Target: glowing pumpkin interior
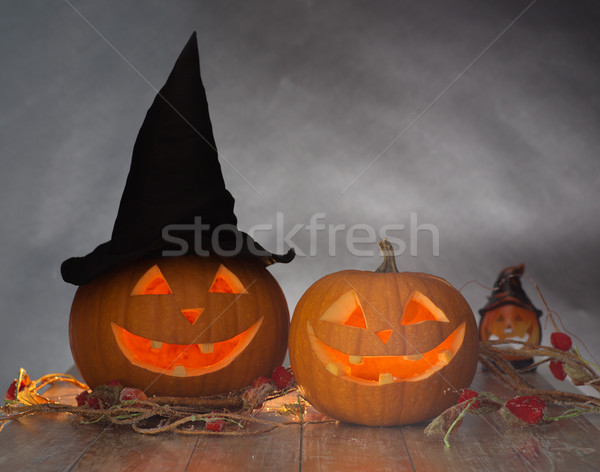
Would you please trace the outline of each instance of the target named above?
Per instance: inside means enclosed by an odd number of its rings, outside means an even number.
[[[452,360],[463,344],[466,326],[464,322],[439,344],[429,351],[410,355],[364,355],[360,353],[346,353],[335,349],[317,337],[311,324],[307,321],[307,330],[311,346],[317,357],[331,374],[342,377],[353,382],[374,386],[397,382],[405,382],[418,381],[428,377],[444,367]],[[349,290],[336,300],[321,316],[319,320],[340,324],[346,326],[368,330],[368,323],[358,297],[354,290]],[[405,306],[400,322],[401,326],[431,322],[448,323],[448,319],[441,309],[434,304],[431,300],[420,292],[414,290]],[[378,331],[374,334],[386,345],[395,330],[391,328]]]
[[[183,377],[202,375],[219,370],[230,364],[250,343],[259,329],[264,318],[260,318],[250,327],[229,339],[212,343],[188,344],[173,344],[151,339],[132,333],[115,323],[111,323],[112,332],[121,351],[131,363],[150,371],[162,374]],[[141,276],[131,292],[131,296],[169,296],[173,294],[168,282],[156,264]],[[237,276],[221,264],[207,292],[212,293],[247,294],[248,292]],[[204,307],[181,308],[180,313],[193,325],[204,312]]]

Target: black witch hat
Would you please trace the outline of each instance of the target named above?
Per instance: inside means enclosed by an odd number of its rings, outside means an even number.
[[[237,219],[233,211],[234,199],[225,187],[213,134],[205,92],[201,79],[196,33],[194,32],[181,53],[166,83],[156,97],[146,116],[135,143],[131,165],[110,241],[106,242],[84,257],[74,257],[63,262],[60,273],[66,282],[82,285],[108,270],[148,255],[159,255],[166,249],[172,248],[173,238],[163,237],[163,231],[167,226],[181,228],[178,238],[186,241],[198,253],[219,251],[223,255],[248,255],[261,258],[266,265],[276,262],[290,262],[294,256],[293,248],[283,255],[273,254],[265,250],[248,235],[236,229]],[[199,221],[204,226],[201,236],[191,233],[189,227],[197,230]]]
[[[524,273],[525,267],[523,263],[503,269],[499,275],[495,283],[491,294],[485,307],[478,311],[482,317],[488,312],[504,305],[515,305],[535,313],[538,318],[542,315],[542,311],[535,307],[523,289],[521,283],[521,277]]]

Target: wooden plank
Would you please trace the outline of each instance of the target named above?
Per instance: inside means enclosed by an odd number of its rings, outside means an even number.
[[[489,419],[496,427],[506,441],[517,451],[528,470],[561,471],[567,470],[576,472],[581,471],[597,470],[600,459],[600,435],[595,427],[583,417],[567,419],[545,425],[535,426],[514,427],[508,426],[498,415],[489,415]],[[477,380],[481,389],[509,396],[517,396],[509,388],[490,373],[486,373],[479,376]],[[541,375],[533,373],[523,375],[525,379],[534,387],[540,389],[551,389],[550,385]],[[564,408],[552,407],[549,412],[551,416],[558,416]]]
[[[277,471],[290,471],[299,470],[300,429],[300,425],[290,425],[280,427],[258,436],[236,437],[217,437],[201,436],[189,464],[189,470],[216,470],[226,472],[279,470]]]
[[[413,470],[402,434],[402,429],[398,427],[367,427],[336,422],[324,424],[308,424],[303,427],[302,444],[302,472],[325,470],[330,471],[376,470],[380,472],[386,471]]]
[[[300,466],[300,454],[301,426],[298,424],[282,425],[269,432],[255,436],[240,436],[224,437],[204,436],[200,437],[189,466],[189,470],[212,470],[216,468],[220,471],[233,471],[298,470]],[[281,423],[299,421],[298,417],[281,415],[276,412],[285,403],[292,403],[297,401],[297,394],[293,393],[268,402],[257,416],[262,419]],[[247,432],[256,431],[262,429],[264,425],[249,423],[246,427]]]
[[[456,433],[452,433],[450,439],[450,448],[446,448],[441,437],[427,437],[424,432],[427,423],[402,427],[403,434],[415,471],[432,472],[442,472],[495,471],[523,471],[527,470],[517,452],[512,447],[511,443],[505,439],[495,426],[484,418],[467,416],[464,420],[463,424]]]
[[[99,470],[167,470],[172,471],[185,470],[197,440],[193,437],[185,437],[168,434],[157,436],[147,436],[136,433],[129,427],[117,427],[103,424],[83,425],[76,426],[72,424],[73,416],[65,414],[46,414],[37,416],[27,417],[8,424],[0,434],[2,452],[0,456],[0,470],[23,470],[28,469],[37,471],[76,470],[94,471]],[[70,384],[57,383],[43,394],[54,400],[69,404],[75,404],[75,396],[82,390]]]
[[[96,425],[78,426],[73,424],[74,416],[67,414],[46,414],[42,415],[25,417],[6,424],[0,433],[1,452],[0,457],[0,470],[20,470],[53,471],[66,469],[78,459],[85,450],[101,433],[102,427]],[[57,383],[42,393],[55,401],[75,405],[75,396],[82,390],[72,385],[64,383]],[[78,372],[74,371],[70,373],[77,376]]]
[[[197,441],[196,437],[176,435],[169,433],[154,436],[144,435],[134,432],[130,427],[122,426],[109,426],[104,429],[102,433],[73,466],[70,470],[91,472],[109,470],[113,472],[137,470],[150,471],[163,471],[167,470],[170,472],[185,471]]]
[[[548,425],[519,428],[498,424],[498,428],[506,439],[518,452],[523,461],[531,471],[563,471],[567,470],[572,472],[598,470],[600,458],[600,436],[595,428],[591,430],[591,424],[582,418]]]
[[[463,420],[463,424],[456,432],[452,433],[449,439],[451,447],[446,448],[441,437],[427,437],[423,431],[429,422],[404,427],[404,437],[416,471],[455,471],[460,472],[485,470],[490,471],[502,471],[507,470],[522,471],[527,470],[521,458],[510,442],[505,439],[494,422],[485,417],[475,417],[468,414]],[[471,388],[482,391],[496,391],[496,378],[489,379],[479,370]]]
[[[326,425],[309,425],[304,428],[302,451],[302,470],[369,470],[373,467],[382,470],[410,470],[430,472],[441,471],[457,471],[461,472],[482,470],[499,471],[509,470],[522,471],[526,470],[517,453],[508,442],[504,441],[493,425],[478,417],[472,425],[468,417],[464,422],[470,424],[458,430],[451,438],[452,447],[448,450],[440,437],[427,437],[423,431],[427,423],[409,426],[378,428],[366,427],[341,423]]]
[[[402,427],[376,428],[339,423],[286,425],[259,436],[237,437],[191,437],[168,433],[156,436],[143,436],[126,427],[106,427],[102,425],[72,426],[72,416],[64,414],[49,414],[25,418],[8,424],[0,433],[0,470],[115,470],[203,470],[207,468],[223,470],[333,470],[348,471],[360,469],[434,471],[504,470],[529,471],[596,470],[600,459],[600,433],[582,416],[546,425],[517,428],[508,426],[498,414],[481,417],[467,415],[461,428],[451,436],[451,447],[446,449],[441,438],[428,438],[423,431],[425,424]],[[481,391],[489,391],[507,398],[515,395],[507,386],[490,373],[478,372],[472,388]],[[277,409],[283,402],[296,402],[296,396],[292,394],[268,404],[260,416],[266,419],[282,422],[294,420],[294,417],[277,415]],[[68,386],[54,389],[52,397],[60,396],[63,401],[78,392]],[[530,374],[525,378],[536,387],[545,389],[549,386],[540,374]],[[311,407],[304,418],[317,421],[322,417]]]
[[[0,470],[12,470],[51,471],[64,470],[77,460],[85,450],[102,432],[96,425],[76,426],[72,424],[73,416],[66,414],[44,414],[44,415],[25,417],[7,424],[0,433],[1,452],[0,457]]]
[[[569,424],[555,424],[522,428],[509,427],[498,415],[479,417],[468,415],[460,429],[451,436],[451,448],[445,448],[441,438],[428,438],[423,431],[426,423],[398,428],[370,428],[340,423],[328,425],[309,425],[304,428],[302,451],[302,470],[356,470],[374,465],[381,470],[394,470],[407,467],[417,471],[522,470],[591,470],[597,466],[600,436],[594,428],[583,418],[568,420]],[[491,392],[509,397],[515,395],[507,386],[491,374],[479,372],[473,385],[474,389]],[[547,388],[538,374],[532,374],[528,379],[541,388]]]

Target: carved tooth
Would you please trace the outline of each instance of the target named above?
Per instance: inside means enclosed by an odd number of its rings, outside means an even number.
[[[352,364],[357,365],[362,363],[363,361],[363,360],[362,356],[353,355],[349,355],[349,363]]]
[[[334,375],[338,376],[342,373],[340,368],[339,367],[336,363],[331,362],[326,365],[326,369],[331,373]]]
[[[383,385],[393,383],[393,375],[390,373],[380,373],[378,383],[379,385]]]
[[[446,363],[450,362],[453,356],[454,355],[452,351],[448,350],[443,350],[438,353],[438,359],[443,362]]]
[[[178,365],[173,368],[173,372],[172,372],[174,376],[182,377],[186,377],[187,376],[186,372],[185,367],[181,365]]]
[[[420,354],[415,354],[406,356],[406,359],[412,361],[417,361],[422,359],[423,358],[422,354],[418,353]]]
[[[211,353],[213,352],[214,344],[212,343],[201,343],[203,344],[199,344],[200,349],[202,353],[206,354]]]
[[[152,349],[159,349],[161,348],[163,343],[159,341],[155,341],[153,340],[152,339],[151,344]]]

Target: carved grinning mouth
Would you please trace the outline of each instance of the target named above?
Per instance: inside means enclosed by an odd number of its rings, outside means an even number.
[[[515,341],[528,342],[530,337],[529,333],[522,336],[514,335],[507,334],[505,338],[500,338],[495,334],[491,334],[487,339],[491,341],[496,340],[501,340],[506,342],[506,344],[501,344],[494,346],[500,349],[513,349],[513,350],[525,348],[527,346],[517,343],[512,343],[509,341]]]
[[[337,350],[329,346],[317,338],[311,325],[307,322],[307,330],[312,349],[328,371],[333,374],[354,382],[374,386],[403,381],[418,381],[428,377],[448,364],[459,350],[464,340],[465,328],[464,322],[453,331],[443,342],[431,350],[420,354],[397,356],[370,356],[350,355]]]
[[[228,365],[245,349],[255,336],[263,320],[261,318],[250,327],[232,338],[220,342],[196,344],[171,344],[153,340],[136,335],[115,324],[111,323],[113,333],[121,351],[132,364],[150,371],[162,374],[183,377],[198,376],[220,370]]]

